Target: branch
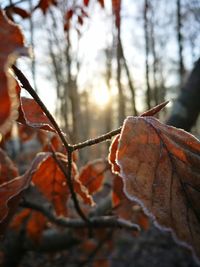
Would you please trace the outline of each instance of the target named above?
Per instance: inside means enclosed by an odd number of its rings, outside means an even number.
[[[80,206],[75,192],[74,189],[71,177],[72,169],[72,152],[70,151],[68,151],[68,172],[66,172],[66,171],[62,164],[58,159],[55,152],[52,147],[52,151],[54,159],[65,176],[67,180],[68,188],[69,186],[70,191],[74,204],[76,210],[79,215],[83,220],[89,224],[89,220],[88,219],[83,212]]]
[[[13,65],[12,68],[13,69],[15,74],[21,83],[24,89],[28,91],[29,93],[35,100],[41,108],[48,118],[50,122],[51,122],[60,138],[66,149],[68,153],[68,174],[65,170],[62,165],[57,158],[54,152],[53,154],[54,158],[58,164],[61,170],[64,174],[66,178],[69,189],[74,203],[75,208],[80,216],[83,220],[89,222],[87,218],[86,218],[79,205],[79,203],[74,190],[73,185],[71,178],[72,160],[72,146],[68,144],[63,133],[62,132],[54,118],[49,111],[38,95],[34,90],[27,79],[24,75],[17,67]]]
[[[42,213],[45,216],[53,223],[60,226],[70,228],[84,228],[88,227],[88,223],[85,221],[78,219],[70,219],[63,217],[58,217],[47,208],[46,207],[36,203],[31,202],[24,200],[20,205],[24,207],[32,209]],[[140,227],[136,224],[130,222],[126,220],[112,216],[102,216],[100,217],[91,217],[90,220],[90,227],[97,228],[123,228],[136,231],[140,231]]]
[[[8,8],[15,6],[24,2],[27,2],[27,0],[20,0],[14,3],[12,3],[6,6],[5,9]]]
[[[181,128],[187,131],[190,131],[191,129],[197,122],[198,117],[200,113],[200,100],[199,102],[200,96],[200,58],[199,58],[194,67],[187,81],[183,87],[176,101],[175,102],[170,116],[166,122],[166,124],[177,127],[177,128]]]
[[[121,126],[120,128],[113,130],[105,134],[93,139],[90,139],[81,143],[76,144],[72,146],[73,151],[84,148],[85,147],[94,145],[111,139],[114,136],[120,133],[122,128]]]
[[[21,83],[24,89],[31,95],[41,108],[47,117],[54,127],[61,140],[67,151],[69,150],[71,146],[70,146],[66,140],[66,139],[60,128],[54,118],[49,111],[38,95],[34,90],[27,79],[21,71],[14,65],[13,64],[12,68],[15,74]]]
[[[105,134],[93,139],[88,140],[78,144],[76,144],[72,146],[72,150],[74,151],[78,149],[81,149],[85,147],[94,145],[110,139],[114,136],[121,133],[122,127],[119,128],[114,130],[113,130]],[[169,102],[170,101],[166,101],[156,106],[141,114],[140,117],[151,116],[153,116],[162,110]]]

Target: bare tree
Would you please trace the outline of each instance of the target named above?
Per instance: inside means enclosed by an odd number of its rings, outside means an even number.
[[[148,22],[149,24],[148,17],[149,4],[148,0],[145,0],[144,3],[144,10],[143,14],[144,18],[144,29],[145,47],[145,72],[146,90],[146,99],[147,109],[150,109],[151,107],[151,90],[149,74],[150,70],[149,72],[149,29]]]
[[[197,120],[198,116],[200,112],[200,100],[199,102],[200,96],[200,58],[195,65],[186,83],[183,87],[178,98],[175,103],[170,117],[167,122],[170,125],[172,125],[176,127],[182,128],[188,131],[190,131],[192,127],[193,126],[194,126]]]
[[[184,85],[183,84],[183,81],[185,73],[185,69],[183,57],[183,42],[182,25],[182,21],[181,4],[181,0],[177,0],[176,3],[176,8],[177,26],[177,38],[178,50],[179,62],[178,60],[179,68],[179,72],[180,86]]]

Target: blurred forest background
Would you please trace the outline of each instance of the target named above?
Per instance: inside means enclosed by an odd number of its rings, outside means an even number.
[[[18,61],[18,65],[27,76],[35,89],[44,101],[49,109],[54,113],[60,125],[71,141],[75,143],[107,132],[121,125],[125,117],[129,115],[136,115],[166,100],[174,100],[180,92],[188,76],[200,54],[200,0],[171,0],[167,1],[151,0],[136,1],[130,0],[115,0],[111,1],[91,0],[67,0],[51,1],[50,6],[41,5],[42,1],[32,0],[3,0],[1,6],[5,7],[13,4],[33,14],[25,19],[13,13],[11,9],[6,10],[22,28],[26,38],[27,44],[32,50],[32,58],[27,59],[23,58]],[[81,159],[85,162],[104,153],[105,148],[103,144],[90,153],[86,149]],[[161,120],[166,122],[174,101],[171,101],[167,109],[162,114]],[[197,126],[193,131],[197,134]]]
[[[169,104],[159,115],[161,121],[192,132],[199,138],[200,128],[197,120],[200,109],[200,0],[170,0],[166,1],[152,0],[1,0],[0,6],[5,9],[7,15],[21,27],[25,36],[26,45],[31,48],[32,57],[18,59],[17,65],[27,77],[33,87],[55,117],[70,143],[78,143],[108,132],[121,126],[126,116],[136,116],[164,101],[170,100]],[[169,234],[160,232],[154,228],[146,217],[140,216],[140,225],[145,231],[137,237],[124,230],[105,231],[105,238],[100,231],[95,237],[97,245],[85,260],[85,240],[90,239],[90,231],[74,231],[76,239],[71,238],[72,230],[55,229],[49,224],[44,235],[44,247],[24,242],[20,235],[24,238],[24,224],[18,236],[8,237],[5,243],[5,258],[8,262],[6,266],[16,266],[23,258],[23,262],[20,266],[58,266],[93,266],[108,266],[108,259],[113,261],[111,267],[134,266],[140,267],[149,266],[167,267],[171,266],[196,267],[188,252],[176,244]],[[21,174],[26,171],[37,152],[41,151],[42,144],[50,143],[51,135],[23,125],[16,125],[13,130],[14,139],[0,139],[1,144],[19,167]],[[118,214],[123,213],[134,221],[139,221],[141,208],[128,205],[126,201],[117,209],[112,207],[111,198],[112,183],[109,174],[105,180],[102,191],[95,196],[100,208],[100,214]],[[90,160],[107,158],[110,142],[86,148],[79,152],[77,165],[82,167]],[[46,248],[57,251],[63,249],[63,253],[48,256]],[[96,265],[94,259],[101,249],[103,252],[99,261]],[[71,243],[78,240],[79,245],[84,245],[77,250],[77,243]],[[40,206],[45,200],[38,198]],[[36,196],[28,191],[28,197]],[[3,255],[0,250],[0,264]],[[57,240],[52,233],[58,234]],[[114,241],[115,250],[110,241]],[[13,235],[9,228],[8,234]],[[22,95],[29,96],[24,91]],[[71,207],[72,218],[74,211]],[[42,257],[40,251],[45,252]]]

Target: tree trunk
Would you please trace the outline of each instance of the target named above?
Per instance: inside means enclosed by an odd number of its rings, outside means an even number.
[[[180,84],[181,88],[183,86],[183,82],[185,73],[185,70],[183,58],[183,36],[181,30],[182,32],[182,22],[181,5],[181,0],[177,0],[176,2],[177,10],[177,39],[178,47],[179,63],[179,74]]]
[[[117,56],[116,54],[117,60],[117,77],[118,95],[118,122],[120,126],[123,122],[125,118],[125,99],[121,82],[121,74],[122,70],[121,65],[122,57],[121,44],[120,46],[121,40],[121,0],[118,0],[116,5],[113,5],[113,13],[115,17],[115,21],[117,33]]]
[[[67,88],[69,92],[69,96],[71,104],[72,120],[72,133],[71,138],[73,142],[81,141],[79,140],[80,134],[80,132],[82,128],[81,126],[82,122],[81,118],[80,101],[78,91],[76,78],[72,77],[71,68],[71,64],[72,62],[70,52],[71,54],[70,48],[71,50],[70,35],[70,30],[66,32],[67,45],[66,50],[66,58],[67,74],[68,80],[67,84]]]
[[[112,76],[111,72],[112,64],[111,66],[112,56],[112,51],[108,48],[106,51],[106,81],[107,87],[109,94],[109,101],[106,106],[105,111],[105,126],[106,132],[108,132],[112,130],[112,122],[113,118],[111,117],[113,112],[112,113],[111,94],[111,89],[110,85],[111,77]]]
[[[30,34],[30,42],[32,51],[31,66],[31,70],[33,82],[33,85],[36,92],[38,91],[36,80],[36,66],[34,50],[35,46],[34,41],[34,29],[33,18],[31,15],[29,18]],[[32,0],[29,0],[29,9],[31,13],[33,9]]]
[[[124,64],[125,71],[127,76],[129,87],[132,97],[131,102],[133,111],[133,115],[137,116],[138,112],[137,111],[136,104],[135,93],[135,89],[133,85],[133,81],[132,81],[128,65],[125,57],[123,48],[122,43],[120,38],[120,43],[121,53]]]
[[[148,23],[148,13],[149,5],[148,0],[145,0],[144,5],[144,29],[145,47],[145,71],[146,89],[146,99],[147,109],[150,109],[151,107],[151,90],[149,78],[149,40]]]
[[[157,78],[158,66],[158,60],[156,50],[155,37],[155,33],[154,29],[155,25],[154,18],[154,11],[152,6],[151,8],[151,18],[149,22],[150,26],[150,31],[151,45],[153,61],[152,67],[153,75],[153,84],[154,84],[153,88],[154,104],[155,106],[162,102],[159,98],[158,85]]]
[[[200,112],[200,59],[199,59],[194,67],[194,68],[189,77],[188,80],[185,85],[181,91],[179,96],[177,100],[174,105],[171,116],[170,117],[167,122],[167,124],[171,125],[176,127],[185,129],[186,131],[190,131],[192,127],[193,126],[194,126],[197,120],[198,116]]]

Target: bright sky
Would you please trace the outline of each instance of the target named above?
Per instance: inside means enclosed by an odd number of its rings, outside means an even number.
[[[80,40],[79,51],[75,45],[73,53],[79,57],[81,64],[81,69],[78,80],[80,90],[88,89],[94,102],[95,100],[97,105],[101,107],[107,103],[109,96],[105,81],[101,78],[105,75],[105,58],[104,49],[110,45],[112,40],[112,36],[111,1],[105,1],[106,5],[105,10],[102,10],[98,4],[93,4],[88,12],[91,18],[85,20],[82,30],[82,36]],[[138,109],[142,109],[143,98],[144,94],[144,44],[142,12],[143,1],[136,2],[131,0],[125,0],[122,12],[122,40],[126,59],[130,69],[135,86],[137,88],[136,93]],[[43,100],[52,112],[55,106],[55,86],[51,79],[51,75],[49,71],[50,61],[47,55],[47,42],[46,37],[43,31],[48,20],[43,16],[40,10],[34,12],[33,21],[42,30],[35,33],[35,54],[37,66],[36,80],[39,90],[40,95]],[[165,58],[171,60],[176,60],[177,54],[177,47],[175,43],[175,39],[168,39],[163,52]],[[20,67],[28,77],[31,82],[32,79],[30,68],[30,64],[31,60],[22,58],[19,62]],[[163,21],[167,20],[168,7],[173,8],[174,3],[172,0],[172,5],[166,5],[166,7],[158,1],[157,12],[162,6],[162,12],[166,12],[166,18],[163,17]],[[28,22],[19,20],[24,30],[27,42],[29,44],[29,26]],[[175,76],[171,72],[166,82],[168,87],[175,82]],[[116,84],[113,80],[112,85],[112,94],[116,95]],[[171,34],[174,26],[169,25],[168,32],[165,32],[166,36]],[[191,66],[191,60],[186,57],[188,66]],[[76,43],[76,33],[74,33],[73,43]],[[165,66],[167,72],[167,67]]]

